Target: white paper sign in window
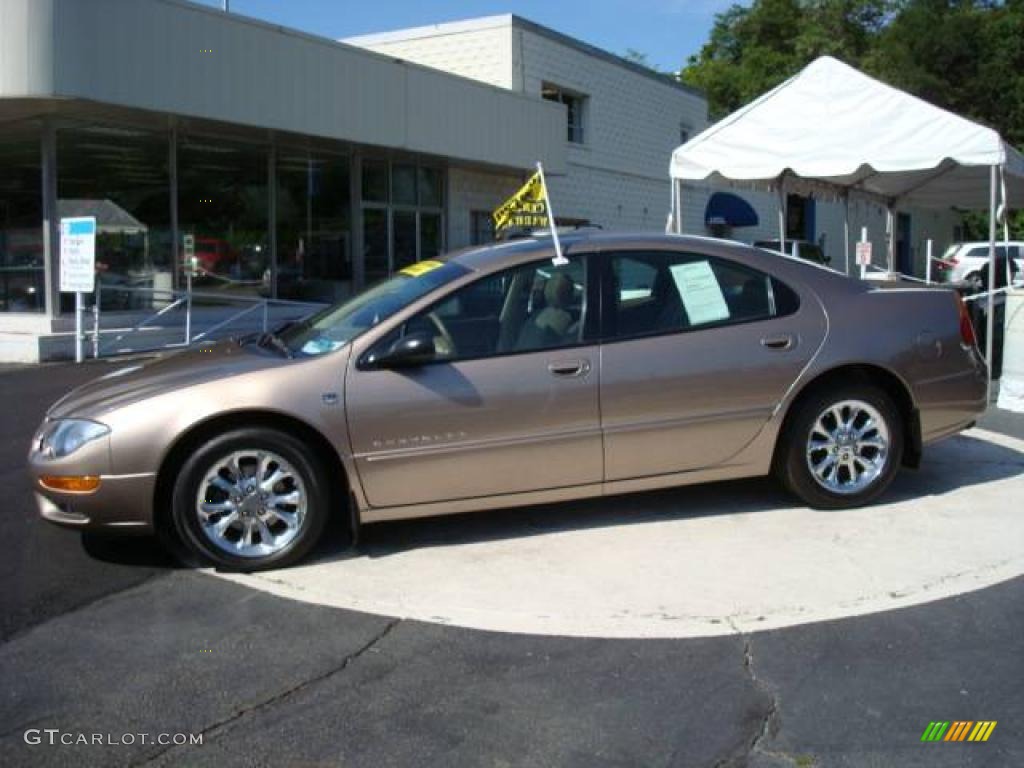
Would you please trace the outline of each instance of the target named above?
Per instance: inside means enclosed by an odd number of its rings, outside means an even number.
[[[729,309],[720,286],[708,261],[699,261],[675,265],[669,267],[691,325],[698,325],[721,321],[730,318]]]

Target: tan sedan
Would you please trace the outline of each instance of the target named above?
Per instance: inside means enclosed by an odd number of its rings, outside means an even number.
[[[901,465],[917,465],[924,445],[966,428],[986,406],[986,371],[966,315],[955,293],[942,289],[883,289],[801,261],[732,243],[701,238],[578,234],[564,239],[567,263],[555,264],[550,239],[525,240],[461,252],[444,261],[420,262],[353,299],[279,332],[210,344],[127,368],[79,388],[52,407],[32,444],[29,463],[43,518],[73,528],[157,532],[220,567],[249,570],[283,566],[309,553],[331,515],[344,515],[353,529],[360,523],[549,502],[775,473],[804,503],[837,509],[869,503],[882,494]]]

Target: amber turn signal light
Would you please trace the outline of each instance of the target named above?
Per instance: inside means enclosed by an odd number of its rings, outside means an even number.
[[[40,484],[47,489],[64,492],[87,493],[95,491],[100,486],[100,477],[92,475],[76,476],[58,476],[44,475],[39,478]]]

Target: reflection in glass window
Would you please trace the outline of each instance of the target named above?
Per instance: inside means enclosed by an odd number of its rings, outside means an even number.
[[[310,356],[316,356],[336,350],[361,333],[377,325],[428,293],[467,274],[467,268],[455,262],[436,262],[401,271],[389,280],[381,282],[341,304],[327,309],[288,328],[282,335],[283,342],[295,353]]]
[[[120,127],[95,125],[61,128],[57,130],[58,212],[60,218],[87,216],[95,217],[97,222],[96,251],[97,278],[101,287],[101,303],[104,310],[141,309],[163,306],[169,297],[124,289],[155,289],[169,291],[173,286],[173,264],[170,228],[170,188],[168,164],[169,145],[166,134],[138,131]],[[73,295],[61,296],[61,311],[73,312]]]
[[[388,210],[380,208],[363,208],[364,264],[365,285],[372,286],[389,276],[388,233]]]
[[[491,211],[471,211],[471,245],[482,245],[494,242],[495,238],[495,233],[493,217]]]
[[[363,160],[362,165],[362,200],[372,202],[387,203],[389,198],[388,169],[387,161]]]
[[[364,229],[365,285],[369,286],[412,263],[437,257],[443,252],[443,171],[406,162],[402,163],[370,159],[362,159],[362,210]]]
[[[198,275],[194,283],[204,291],[219,290],[232,294],[257,295],[264,289],[264,278],[270,266],[267,225],[268,217],[267,151],[263,147],[230,143],[210,138],[190,137],[180,143],[178,151],[178,203],[180,232],[194,236]]]
[[[441,172],[437,169],[433,168],[419,167],[419,204],[424,207],[441,207],[443,204],[443,180]]]
[[[613,255],[611,262],[613,295],[609,297],[612,311],[608,318],[612,338],[620,338],[674,332],[716,325],[760,321],[791,314],[797,310],[799,301],[795,293],[784,284],[766,274],[734,262],[695,254],[656,252],[632,252]]]
[[[32,125],[14,126],[6,125],[0,138],[0,312],[45,312],[45,282],[42,219],[41,142],[39,126]]]
[[[420,260],[434,259],[440,255],[442,251],[441,214],[424,212],[420,216],[420,251],[419,256]]]
[[[394,164],[392,168],[392,202],[401,205],[416,205],[417,199],[417,170],[415,166]]]
[[[293,153],[282,150],[278,157],[277,180],[277,245],[278,251],[277,296],[282,299],[332,303],[341,300],[352,294],[353,270],[351,248],[350,180],[348,159],[342,156],[309,154],[304,152]],[[268,268],[264,277],[263,294],[270,295],[270,274]]]
[[[408,265],[417,261],[416,228],[416,215],[415,211],[395,210],[393,214],[394,240],[394,259],[392,270],[397,271]]]

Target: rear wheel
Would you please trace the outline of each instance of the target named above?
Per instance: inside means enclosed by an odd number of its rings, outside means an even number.
[[[814,394],[802,402],[784,437],[779,472],[783,481],[795,494],[812,507],[827,509],[851,508],[869,503],[883,493],[894,477],[902,460],[904,441],[903,425],[897,408],[887,393],[876,387],[867,385],[843,387]]]
[[[203,560],[230,570],[253,571],[285,566],[305,556],[321,537],[328,515],[329,494],[325,474],[319,462],[302,442],[277,430],[262,428],[232,430],[201,445],[184,463],[175,482],[172,503],[173,522],[180,539]]]
[[[967,286],[971,294],[979,293],[987,289],[987,287],[984,283],[984,279],[981,272],[973,272],[964,277],[963,281]]]

